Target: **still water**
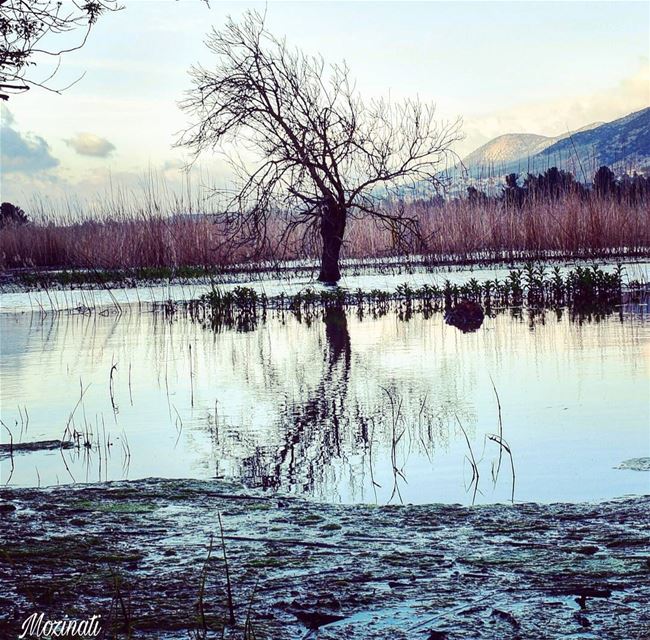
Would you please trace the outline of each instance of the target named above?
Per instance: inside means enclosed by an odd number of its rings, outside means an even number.
[[[550,311],[533,319],[526,313],[505,312],[486,319],[479,332],[464,334],[445,324],[442,314],[404,319],[392,310],[380,317],[335,309],[300,318],[290,313],[272,314],[246,331],[205,329],[179,314],[171,323],[158,314],[127,309],[124,315],[0,313],[0,410],[3,444],[12,432],[14,443],[75,437],[76,448],[18,454],[0,459],[2,484],[29,486],[153,477],[227,478],[247,485],[334,502],[473,503],[515,501],[567,501],[600,500],[650,491],[650,473],[614,468],[626,459],[650,456],[650,318],[645,305],[634,305],[596,321]]]

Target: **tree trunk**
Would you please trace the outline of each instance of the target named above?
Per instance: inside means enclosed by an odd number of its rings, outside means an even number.
[[[341,277],[339,266],[339,259],[346,223],[346,210],[332,201],[324,205],[321,217],[322,257],[319,277],[319,281],[326,283],[336,283]]]

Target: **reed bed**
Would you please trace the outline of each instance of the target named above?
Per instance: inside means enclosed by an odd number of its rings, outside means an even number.
[[[29,225],[6,227],[0,230],[0,269],[38,269],[107,270],[167,269],[172,271],[192,268],[212,272],[240,265],[272,264],[288,260],[317,259],[319,255],[318,241],[306,241],[299,230],[280,245],[283,225],[280,214],[269,222],[267,243],[262,247],[232,242],[227,229],[216,214],[218,204],[207,199],[192,202],[149,194],[140,198],[113,198],[100,206],[66,205],[57,209],[45,202],[35,203],[30,212],[32,221]],[[343,258],[376,259],[408,255],[419,255],[432,260],[471,262],[528,258],[535,259],[563,256],[595,257],[650,254],[650,219],[647,202],[628,203],[591,194],[587,199],[573,192],[555,200],[529,201],[521,208],[499,199],[476,202],[463,198],[442,202],[434,200],[392,204],[418,221],[421,237],[404,239],[370,219],[350,219],[343,250]]]
[[[327,308],[353,308],[360,314],[383,315],[392,309],[397,311],[400,317],[407,319],[414,313],[430,314],[448,310],[463,300],[475,302],[484,306],[487,313],[523,307],[533,311],[538,310],[568,308],[579,315],[592,314],[596,316],[612,312],[627,300],[646,298],[648,294],[647,284],[637,281],[624,281],[624,267],[619,265],[611,272],[607,272],[596,265],[572,269],[564,275],[559,267],[547,268],[543,265],[528,263],[521,269],[511,270],[505,279],[480,281],[473,279],[462,285],[454,284],[447,280],[440,286],[434,284],[414,287],[405,282],[393,290],[350,291],[340,288],[325,290],[305,289],[294,295],[281,294],[272,298],[251,288],[239,286],[225,292],[213,284],[211,291],[194,300],[184,303],[168,301],[158,306],[157,310],[171,320],[178,312],[186,312],[193,321],[217,331],[226,328],[235,328],[240,331],[252,330],[271,311],[290,311],[298,317],[310,317]]]

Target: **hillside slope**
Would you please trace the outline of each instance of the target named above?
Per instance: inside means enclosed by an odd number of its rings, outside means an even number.
[[[535,167],[555,166],[578,169],[580,164],[585,171],[591,173],[601,165],[606,165],[620,169],[633,168],[650,163],[650,107],[586,131],[578,132],[556,142],[537,153],[532,159]]]
[[[465,158],[463,162],[471,177],[501,176],[510,173],[541,172],[552,166],[570,170],[578,177],[588,180],[599,166],[607,165],[620,170],[634,169],[650,164],[650,107],[607,123],[593,123],[575,131],[560,136],[552,137],[533,134],[506,134],[498,137],[481,146]]]

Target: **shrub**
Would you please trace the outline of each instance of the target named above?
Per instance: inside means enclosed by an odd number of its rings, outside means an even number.
[[[8,202],[2,202],[0,209],[0,229],[9,226],[17,226],[27,224],[29,221],[27,216],[22,209]]]

